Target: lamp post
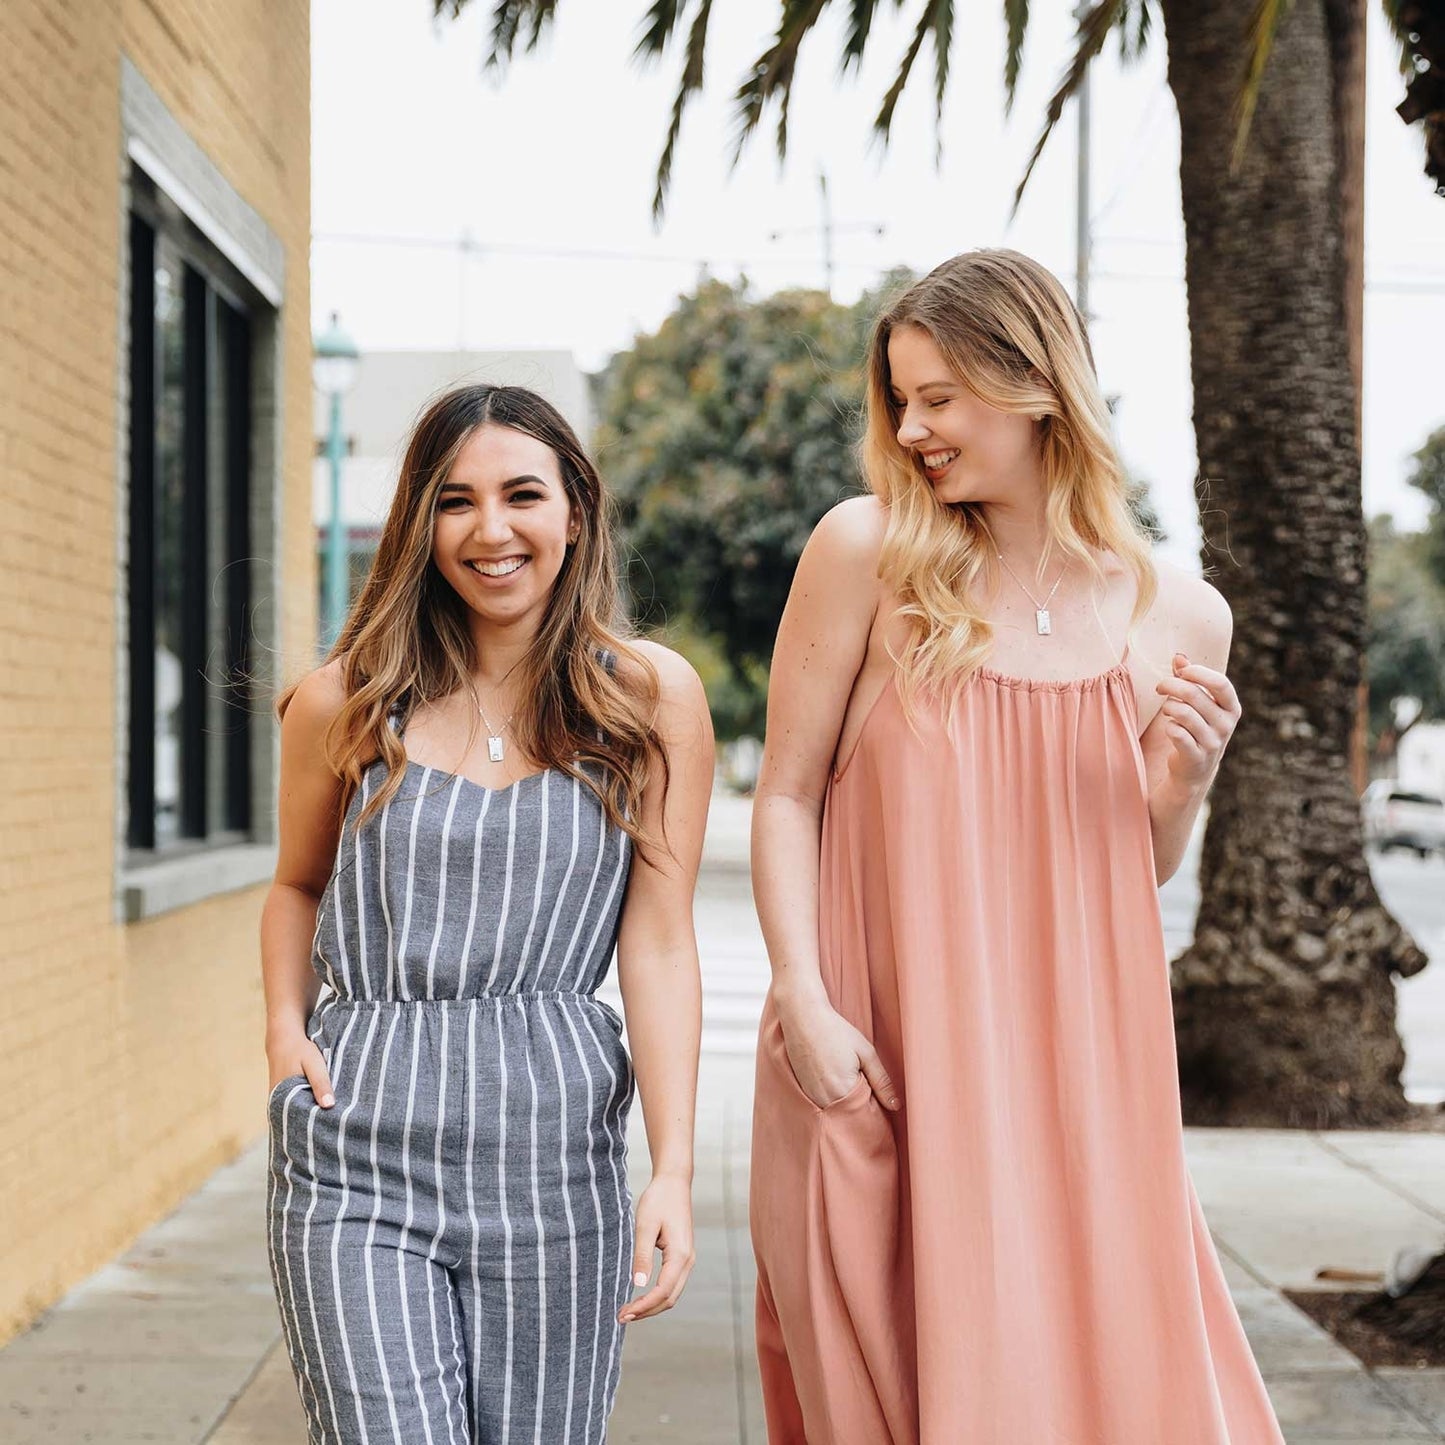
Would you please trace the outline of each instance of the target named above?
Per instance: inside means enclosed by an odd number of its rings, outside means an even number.
[[[338,312],[332,312],[328,329],[314,340],[313,352],[313,381],[317,390],[329,398],[329,424],[326,447],[330,468],[330,511],[327,534],[323,641],[329,649],[341,630],[349,603],[349,569],[347,541],[342,507],[341,480],[343,441],[341,422],[341,398],[353,386],[358,371],[359,351],[349,335],[340,328]]]

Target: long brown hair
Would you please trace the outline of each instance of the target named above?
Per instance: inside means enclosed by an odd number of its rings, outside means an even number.
[[[387,763],[388,775],[358,818],[358,825],[385,805],[401,784],[407,756],[387,717],[395,707],[403,717],[468,685],[475,661],[467,607],[431,559],[438,495],[467,439],[484,423],[507,427],[539,440],[553,451],[580,530],[564,559],[531,648],[518,666],[520,707],[512,731],[522,751],[542,766],[565,772],[594,791],[611,821],[646,849],[657,842],[641,824],[643,796],[650,780],[660,775],[665,794],[670,770],[656,724],[660,690],[656,669],[627,642],[613,548],[612,503],[596,468],[565,418],[545,399],[524,387],[484,385],[459,386],[431,402],[413,428],[372,568],[324,663],[339,659],[346,699],[324,736],[326,760],[343,783],[343,817],[367,765],[379,756]],[[284,717],[295,683],[277,698],[277,714]],[[472,716],[468,745],[475,739],[478,719]]]
[[[1040,570],[1047,567],[1053,548],[1082,561],[1099,578],[1103,571],[1092,549],[1109,549],[1133,571],[1138,586],[1129,629],[1131,636],[1157,593],[1157,578],[1146,535],[1128,505],[1126,476],[1115,450],[1083,320],[1059,281],[1037,261],[1010,249],[980,249],[954,256],[902,292],[877,318],[870,342],[861,461],[867,483],[888,510],[879,574],[901,600],[900,612],[911,625],[910,645],[897,661],[906,705],[919,687],[940,686],[949,694],[989,655],[993,630],[974,599],[976,583],[997,584],[995,549],[984,514],[974,503],[940,503],[911,453],[897,440],[898,410],[892,399],[887,343],[897,327],[916,326],[930,336],[965,387],[998,410],[1038,416],[1048,533]]]

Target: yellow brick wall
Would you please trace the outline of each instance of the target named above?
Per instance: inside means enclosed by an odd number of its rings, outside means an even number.
[[[0,635],[0,1325],[0,1343],[119,1250],[265,1127],[257,927],[264,888],[251,888],[129,926],[115,923],[117,804],[118,459],[122,358],[117,354],[122,194],[120,64],[125,53],[216,167],[285,245],[285,298],[282,310],[281,662],[289,677],[308,652],[315,627],[310,508],[309,143],[309,17],[307,0],[88,0],[84,6],[10,0],[0,5]]]

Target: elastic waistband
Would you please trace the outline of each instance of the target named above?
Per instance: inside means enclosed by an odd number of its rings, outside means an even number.
[[[607,1007],[594,993],[583,992],[522,990],[514,992],[479,993],[458,998],[358,998],[339,995],[331,995],[319,1001],[319,1005],[361,1009],[374,1008],[439,1008],[464,1009],[478,1003],[495,1005],[514,1004],[518,1005],[542,1001],[584,1001]]]

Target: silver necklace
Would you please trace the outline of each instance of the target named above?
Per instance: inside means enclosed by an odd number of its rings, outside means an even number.
[[[1062,581],[1062,577],[1067,569],[1067,562],[1043,602],[1039,602],[1006,561],[1001,553],[996,553],[997,558],[1020,588],[1033,604],[1035,609],[1037,633],[1043,636],[1052,635],[1051,617],[1048,606]]]
[[[517,713],[516,708],[499,728],[494,728],[488,719],[475,686],[472,685],[473,694],[481,717],[487,732],[488,755],[491,762],[502,762],[504,757],[504,748],[502,734],[510,725]]]

